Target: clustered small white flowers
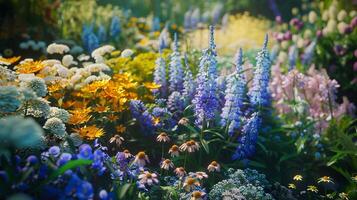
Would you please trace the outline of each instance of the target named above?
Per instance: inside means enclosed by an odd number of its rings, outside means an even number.
[[[50,54],[55,54],[55,53],[59,54],[63,54],[69,52],[70,48],[69,50],[69,47],[66,45],[61,44],[54,43],[50,44],[47,48],[47,52]]]

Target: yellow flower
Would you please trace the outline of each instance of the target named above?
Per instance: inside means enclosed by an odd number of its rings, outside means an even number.
[[[118,116],[114,114],[111,114],[107,116],[107,117],[110,122],[114,122],[120,118]]]
[[[158,89],[162,86],[153,82],[145,82],[144,85],[146,88],[151,90]]]
[[[91,115],[88,114],[92,111],[91,110],[90,108],[85,108],[87,109],[80,109],[68,111],[72,114],[71,115],[69,119],[69,124],[76,125],[82,124],[87,122],[91,119]]]
[[[153,123],[154,125],[158,125],[160,122],[160,117],[153,117]]]
[[[93,125],[89,126],[85,126],[81,128],[77,129],[72,129],[77,133],[82,137],[91,140],[101,137],[104,133],[104,130],[95,126],[96,125]]]
[[[121,51],[117,50],[116,50],[112,52],[111,51],[111,56],[116,57],[120,55]]]
[[[292,189],[296,189],[296,185],[292,183],[290,183],[289,185],[288,183],[288,188]]]
[[[309,191],[317,193],[318,191],[317,187],[313,185],[309,185],[307,188],[307,191]]]
[[[117,132],[120,133],[124,133],[126,131],[126,127],[122,125],[119,125],[115,127]]]
[[[103,113],[108,111],[109,109],[109,107],[105,105],[103,105],[97,104],[95,108],[94,109],[95,112],[99,113]]]
[[[21,56],[17,56],[19,57],[12,57],[8,58],[0,57],[0,64],[2,64],[9,65],[14,63],[18,61],[19,59],[20,61]]]
[[[293,178],[293,180],[298,181],[302,181],[302,178],[304,178],[300,175],[295,175]]]
[[[88,94],[92,94],[96,92],[97,92],[98,89],[102,88],[108,84],[109,80],[101,80],[99,81],[95,81],[85,86],[81,89],[81,91]]]
[[[28,74],[32,73],[35,73],[43,69],[46,66],[41,62],[43,61],[26,61],[22,63],[16,66],[15,65],[16,72],[21,73]]]
[[[331,178],[327,176],[324,176],[318,179],[318,183],[324,182],[327,183],[333,183],[332,179]]]

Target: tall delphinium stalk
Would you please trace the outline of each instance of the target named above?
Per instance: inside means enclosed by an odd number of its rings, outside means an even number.
[[[256,112],[252,114],[252,115],[246,122],[242,129],[241,135],[238,138],[238,145],[235,152],[232,157],[233,160],[239,159],[240,160],[244,159],[251,156],[255,153],[255,148],[258,136],[259,129],[261,124],[261,118],[259,117],[259,113]]]
[[[180,54],[179,50],[178,43],[177,33],[175,33],[174,38],[173,52],[172,53],[170,56],[169,71],[170,75],[169,80],[169,89],[170,93],[174,92],[176,91],[181,93],[183,88],[183,77],[184,77]]]
[[[210,38],[209,45],[208,49],[204,50],[201,59],[200,57],[199,72],[196,79],[197,87],[195,96],[192,102],[194,106],[194,111],[196,119],[195,124],[202,128],[205,123],[214,119],[219,106],[219,98],[217,92],[217,85],[216,81],[217,77],[217,68],[216,51],[215,47],[216,47],[214,40],[214,27],[210,25]]]
[[[251,107],[255,110],[261,110],[262,108],[269,107],[271,104],[271,96],[269,90],[269,83],[270,77],[271,63],[269,53],[267,47],[268,39],[268,35],[266,35],[263,47],[256,57],[256,67],[254,71],[254,76],[252,86],[249,92],[250,101]]]
[[[189,66],[188,61],[187,54],[185,54],[185,67],[184,74],[185,72],[183,87],[184,87],[183,90],[182,96],[184,97],[185,101],[184,106],[185,104],[185,107],[189,105],[193,98],[195,94],[196,84],[193,79],[193,76]]]
[[[162,50],[160,47],[159,50],[160,55],[157,59],[155,63],[154,82],[162,87],[153,91],[154,95],[157,97],[162,98],[166,98],[167,96],[167,89],[168,89],[166,77],[166,64],[165,60],[162,55]]]
[[[233,74],[228,77],[227,83],[227,87],[225,91],[226,96],[225,97],[225,104],[222,110],[221,118],[221,123],[222,127],[228,127],[228,133],[232,136],[235,131],[240,128],[241,124],[241,119],[243,116],[243,109],[246,91],[246,80],[244,75],[243,66],[243,57],[242,48],[237,52],[235,62],[236,70]]]

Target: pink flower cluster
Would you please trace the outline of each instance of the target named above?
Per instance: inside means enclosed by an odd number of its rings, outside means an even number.
[[[325,70],[317,70],[312,66],[305,74],[301,73],[295,69],[285,74],[282,73],[279,65],[275,65],[272,69],[272,81],[270,87],[275,108],[279,114],[286,114],[296,112],[290,102],[296,102],[300,107],[297,112],[306,114],[310,118],[316,122],[316,130],[321,133],[328,125],[328,121],[333,118],[338,118],[344,115],[353,115],[355,107],[352,103],[351,104],[345,96],[341,105],[336,102],[336,94],[339,86],[336,80],[331,80],[328,76]]]

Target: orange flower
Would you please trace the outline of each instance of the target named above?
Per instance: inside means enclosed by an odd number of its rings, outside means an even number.
[[[144,85],[146,88],[151,90],[158,89],[162,86],[161,85],[151,82],[147,82],[145,83],[144,84]]]
[[[124,133],[126,131],[126,127],[122,125],[119,125],[115,127],[117,132],[120,133]]]
[[[22,63],[16,66],[15,65],[16,72],[21,73],[29,74],[31,73],[35,73],[43,69],[46,66],[41,62],[43,61],[26,61]]]
[[[104,130],[95,126],[96,125],[93,125],[89,126],[85,126],[81,128],[77,129],[72,129],[77,133],[82,137],[91,140],[101,137],[104,133]]]
[[[0,57],[0,64],[2,64],[9,65],[14,63],[18,61],[19,59],[20,61],[21,56],[17,56],[19,57],[14,57],[6,58]]]
[[[91,119],[91,115],[88,114],[92,111],[91,110],[90,108],[85,108],[87,109],[75,110],[70,110],[71,116],[69,120],[69,124],[78,125],[78,124],[82,124],[87,122]]]
[[[108,84],[109,80],[102,80],[98,81],[95,81],[83,87],[81,90],[83,93],[92,94],[96,92],[97,92],[97,90],[104,87]]]
[[[102,113],[107,112],[109,109],[109,107],[104,105],[100,105],[98,103],[94,109],[95,112]]]
[[[120,118],[116,115],[114,114],[109,114],[107,117],[110,122],[114,122]]]

